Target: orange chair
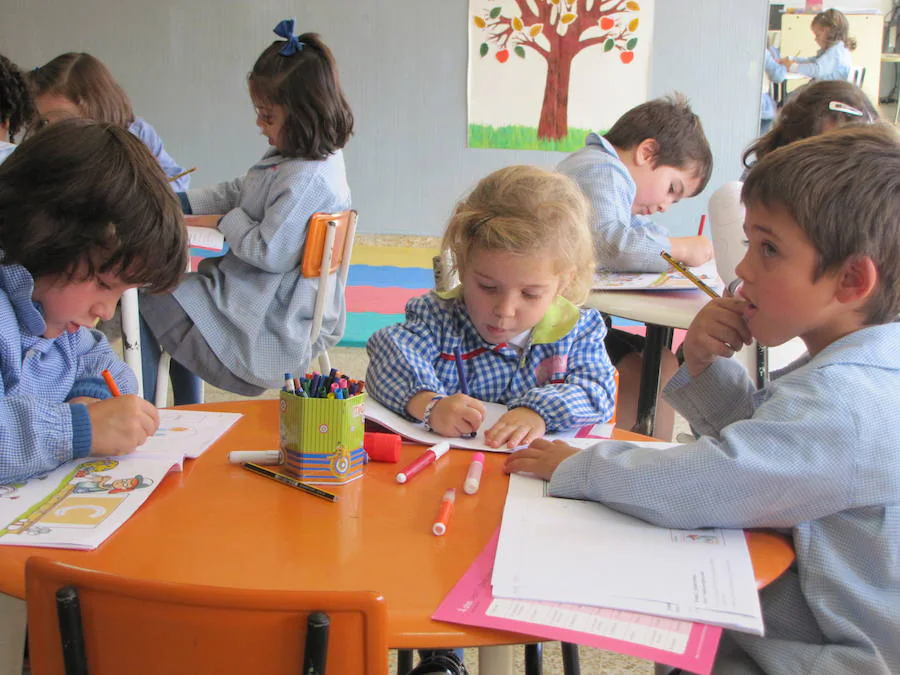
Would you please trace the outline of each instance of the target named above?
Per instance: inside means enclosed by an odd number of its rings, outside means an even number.
[[[238,674],[269,675],[324,673],[331,675],[388,675],[387,617],[384,599],[374,592],[327,592],[238,589],[138,580],[86,569],[34,556],[26,562],[26,594],[29,648],[33,675],[200,675]]]

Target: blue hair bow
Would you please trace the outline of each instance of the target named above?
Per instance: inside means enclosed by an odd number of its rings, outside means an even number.
[[[284,56],[290,56],[303,49],[304,44],[294,35],[294,27],[295,23],[294,19],[286,19],[279,22],[274,29],[275,34],[287,40],[287,43],[278,53]]]

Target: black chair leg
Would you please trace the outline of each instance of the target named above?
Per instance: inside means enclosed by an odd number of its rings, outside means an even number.
[[[328,615],[322,612],[312,612],[307,618],[307,629],[304,653],[302,675],[325,675],[326,670],[330,623]]]
[[[88,675],[88,670],[84,642],[83,627],[80,612],[80,604],[77,591],[74,587],[68,586],[58,590],[56,594],[56,602],[65,674],[70,675]]]
[[[564,675],[580,675],[580,662],[579,658],[578,645],[570,643],[562,642],[561,647]]]
[[[413,669],[413,650],[401,649],[397,651],[397,675],[406,675]]]
[[[525,675],[542,675],[542,643],[525,644]]]

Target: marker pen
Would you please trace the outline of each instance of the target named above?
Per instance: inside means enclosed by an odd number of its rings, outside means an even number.
[[[258,450],[254,451],[235,451],[229,452],[228,457],[230,463],[235,464],[250,462],[262,465],[275,465],[284,463],[284,453],[280,450]]]
[[[448,524],[451,517],[453,508],[455,502],[456,490],[450,487],[444,494],[441,501],[438,513],[432,527],[433,534],[440,537],[446,533]]]
[[[401,484],[405,483],[418,473],[429,465],[437,460],[449,451],[450,447],[449,441],[445,441],[437,444],[428,449],[415,460],[400,472],[396,474],[396,481]]]
[[[475,494],[479,491],[481,477],[483,470],[485,455],[481,452],[476,452],[473,456],[464,484],[464,493],[471,495]]]

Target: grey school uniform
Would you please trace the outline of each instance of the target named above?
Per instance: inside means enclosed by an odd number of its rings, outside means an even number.
[[[261,388],[281,387],[285,373],[304,369],[312,357],[338,342],[345,328],[344,286],[335,282],[326,307],[321,335],[314,346],[309,341],[318,278],[303,278],[299,269],[309,218],[314,212],[335,212],[350,208],[351,200],[341,151],[321,161],[287,158],[272,149],[242,177],[210,188],[190,190],[187,194],[193,214],[225,214],[218,226],[230,248],[225,257],[204,259],[196,274],[189,274],[172,295],[197,328],[215,357],[239,379]],[[189,362],[179,359],[182,365],[208,381],[217,382],[203,372],[203,362]],[[142,313],[154,331],[152,308],[144,309],[145,303],[160,308],[151,295],[142,300]],[[164,348],[171,353],[171,346],[161,339]]]
[[[790,570],[761,592],[765,638],[726,630],[714,672],[731,675],[758,673],[777,675],[849,673],[872,675],[900,672],[900,442],[896,418],[900,403],[900,323],[863,328],[831,344],[812,359],[805,357],[782,371],[767,388],[755,391],[743,369],[733,360],[720,359],[693,380],[683,368],[666,386],[665,397],[703,435],[697,442],[663,452],[635,449],[625,442],[589,449],[564,461],[553,474],[550,489],[552,496],[591,499],[665,527],[692,528],[707,526],[783,528],[792,534],[797,560]]]

